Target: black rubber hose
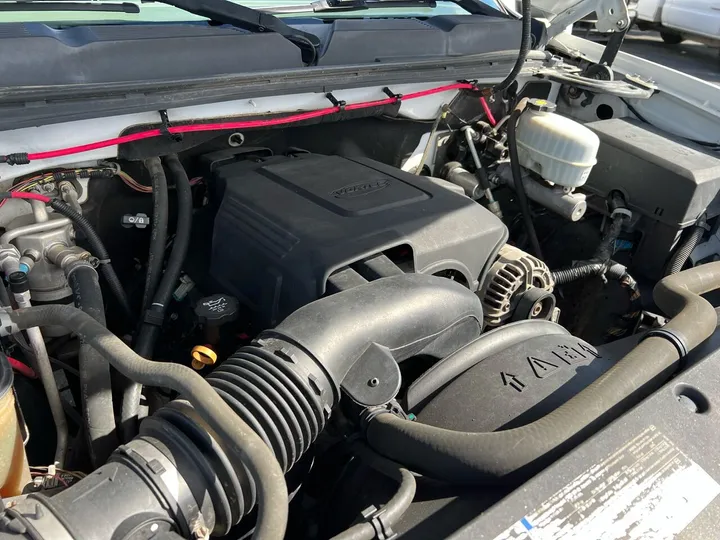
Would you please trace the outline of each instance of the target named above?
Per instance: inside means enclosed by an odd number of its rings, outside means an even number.
[[[384,529],[389,529],[398,522],[413,502],[416,490],[416,482],[412,473],[404,468],[397,469],[397,478],[399,482],[398,488],[395,494],[382,508],[375,518],[381,520]],[[353,526],[332,538],[332,540],[373,540],[378,536],[374,526],[366,521]]]
[[[166,268],[152,298],[152,304],[147,307],[147,314],[152,316],[153,321],[149,322],[147,318],[142,323],[134,348],[137,353],[145,358],[151,359],[165,314],[166,308],[170,301],[180,275],[189,247],[192,224],[192,191],[189,178],[176,155],[168,155],[165,161],[174,178],[178,200],[178,209],[176,234]],[[138,382],[124,386],[121,415],[123,441],[130,441],[137,433],[137,423],[142,387]],[[145,160],[154,177],[165,176],[158,158]],[[162,234],[163,240],[163,251],[165,243],[165,234]],[[162,263],[162,255],[158,260]],[[167,193],[167,184],[164,189]]]
[[[678,346],[669,339],[654,335],[643,340],[635,348],[588,387],[546,416],[525,426],[491,433],[474,433],[453,431],[406,420],[389,413],[382,413],[370,420],[366,432],[369,445],[384,456],[430,476],[455,483],[499,483],[532,472],[593,433],[628,409],[659,386],[675,371],[680,354]],[[720,261],[700,266],[665,278],[655,287],[654,298],[657,304],[671,319],[662,329],[681,337],[688,352],[713,334],[717,325],[717,315],[713,306],[699,295],[720,288]]]
[[[493,94],[503,93],[516,79],[523,67],[532,44],[532,35],[531,31],[532,19],[532,7],[531,0],[522,0],[522,28],[520,48],[516,62],[508,76],[493,88]]]
[[[509,119],[507,131],[511,170],[513,178],[513,183],[516,188],[516,193],[528,237],[530,241],[532,251],[535,256],[542,260],[543,258],[540,243],[535,230],[529,203],[524,183],[522,180],[522,170],[519,160],[516,133],[517,123],[520,116],[524,111],[528,102],[527,98],[523,98],[514,109]]]
[[[100,260],[100,269],[111,291],[117,300],[126,317],[130,320],[134,319],[128,298],[122,285],[111,263],[109,254],[102,241],[90,222],[83,216],[61,201],[54,198],[49,204],[55,211],[71,220],[75,226],[83,232],[94,256]]]
[[[172,297],[173,292],[176,287],[189,249],[192,224],[192,193],[190,181],[186,172],[176,155],[172,154],[165,157],[165,162],[174,179],[178,201],[178,211],[176,231],[172,249],[169,256],[166,268],[155,295],[152,306],[163,310],[163,315]]]
[[[405,399],[406,410],[411,411],[421,408],[439,391],[454,379],[486,358],[516,344],[541,335],[569,335],[568,331],[558,324],[544,320],[525,320],[509,324],[486,333],[437,363],[413,382],[407,391]]]
[[[675,250],[667,264],[665,270],[665,275],[671,275],[680,272],[683,268],[693,251],[700,242],[705,231],[704,223],[696,225],[682,242]]]
[[[117,436],[112,395],[110,366],[107,360],[88,344],[83,341],[79,351],[79,370],[83,417],[92,465],[95,469],[104,463],[119,444]],[[69,265],[65,270],[68,282],[72,290],[75,306],[92,317],[100,324],[106,326],[103,300],[97,273],[87,261],[78,261]]]
[[[274,455],[262,440],[233,410],[196,371],[180,364],[155,362],[142,358],[92,317],[73,307],[62,305],[49,305],[16,310],[8,314],[9,333],[36,326],[59,325],[69,329],[104,356],[123,375],[143,385],[169,388],[184,396],[212,431],[217,434],[236,463],[238,470],[246,468],[256,485],[259,508],[258,517],[253,537],[265,540],[282,539],[287,525],[288,509],[288,494],[283,473]]]
[[[151,233],[149,251],[147,262],[147,271],[141,310],[142,314],[148,309],[156,291],[162,275],[164,256],[167,239],[169,205],[167,180],[159,156],[145,159],[144,164],[150,175],[151,179],[153,202]],[[142,352],[138,351],[136,346],[136,351],[143,356],[147,356]]]

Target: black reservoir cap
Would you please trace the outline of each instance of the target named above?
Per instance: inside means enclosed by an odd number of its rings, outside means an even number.
[[[195,313],[200,323],[212,326],[220,326],[228,322],[234,321],[237,317],[238,313],[238,301],[235,297],[225,294],[216,294],[202,298],[198,301],[195,307]]]

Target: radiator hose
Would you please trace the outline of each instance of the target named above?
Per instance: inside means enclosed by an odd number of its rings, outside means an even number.
[[[118,445],[112,395],[110,364],[98,351],[84,341],[80,347],[78,361],[85,435],[88,441],[91,462],[95,468],[104,463]],[[64,268],[72,292],[75,306],[92,317],[101,325],[106,325],[103,299],[97,273],[90,263],[81,259]]]
[[[0,523],[0,538],[28,538],[20,530],[53,531],[53,536],[32,536],[33,540],[63,537],[61,533],[87,540],[123,539],[130,528],[140,537],[167,525],[185,537],[223,536],[258,503],[259,511],[254,537],[270,540],[283,538],[287,517],[288,496],[283,474],[293,467],[319,435],[343,392],[362,405],[388,404],[396,395],[401,383],[398,363],[419,353],[443,358],[480,335],[483,317],[481,301],[471,290],[448,279],[418,274],[404,274],[378,280],[326,297],[298,309],[274,329],[262,332],[251,346],[242,347],[204,379],[184,365],[147,361],[86,314],[68,306],[45,306],[0,313],[0,334],[14,333],[29,326],[59,324],[68,328],[101,353],[125,376],[144,385],[172,388],[181,396],[142,422],[139,435],[113,453],[109,462],[81,481],[51,498],[36,493],[6,512]]]
[[[379,453],[406,466],[435,478],[455,483],[489,484],[518,479],[544,465],[612,420],[659,386],[673,373],[682,354],[693,349],[713,333],[717,324],[717,315],[711,304],[699,296],[720,287],[720,261],[697,267],[665,278],[655,286],[654,300],[667,315],[674,317],[658,333],[651,333],[620,361],[584,390],[546,416],[528,425],[508,430],[489,433],[457,432],[403,419],[388,413],[381,413],[370,420],[366,432],[368,444]]]

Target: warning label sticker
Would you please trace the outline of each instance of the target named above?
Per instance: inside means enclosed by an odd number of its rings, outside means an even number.
[[[498,536],[494,540],[601,540],[650,539],[655,540],[672,539],[686,527],[720,492],[720,485],[696,463],[686,456],[653,425],[601,462],[594,465],[552,496],[533,512],[525,516]]]

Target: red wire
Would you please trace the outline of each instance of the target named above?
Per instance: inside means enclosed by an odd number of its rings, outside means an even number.
[[[479,99],[488,121],[493,127],[497,124],[497,122],[485,98],[481,96]]]
[[[50,203],[51,199],[49,197],[34,193],[30,192],[7,192],[5,193],[0,193],[0,197],[4,198],[27,199],[37,200],[41,201],[45,203]]]
[[[8,356],[8,360],[12,368],[23,376],[34,379],[38,378],[33,369],[16,359]]]
[[[412,93],[406,94],[401,97],[392,97],[380,100],[349,104],[344,107],[337,106],[271,119],[198,124],[193,124],[169,127],[168,131],[172,134],[237,129],[243,129],[267,127],[294,123],[338,113],[342,110],[356,110],[394,104],[402,100],[415,99],[451,90],[474,89],[474,85],[467,83],[455,83],[452,84]],[[34,160],[47,159],[81,153],[116,145],[137,141],[163,135],[159,128],[81,145],[43,152],[31,153],[26,156],[30,161]]]

